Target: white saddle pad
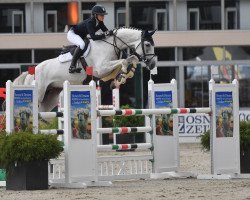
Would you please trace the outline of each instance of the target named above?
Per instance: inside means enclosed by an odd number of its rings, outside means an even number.
[[[59,55],[58,58],[58,60],[62,63],[66,62],[71,61],[73,57],[69,51],[68,53]],[[90,45],[89,43],[87,50],[85,51],[83,56],[84,56],[85,59],[89,53],[90,49]]]

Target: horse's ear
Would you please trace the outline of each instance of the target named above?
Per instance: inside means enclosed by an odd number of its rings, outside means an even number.
[[[156,32],[156,31],[156,29],[150,32],[147,33],[151,36]]]
[[[152,36],[156,31],[156,29],[150,32],[148,30],[144,30],[142,33],[143,37],[147,38],[148,37],[152,37]]]

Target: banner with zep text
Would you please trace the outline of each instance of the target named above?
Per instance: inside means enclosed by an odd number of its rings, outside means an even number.
[[[179,114],[178,117],[178,123],[179,137],[197,137],[204,133],[210,129],[210,116],[207,114]],[[250,121],[250,110],[240,110],[239,113],[239,117],[240,121]]]

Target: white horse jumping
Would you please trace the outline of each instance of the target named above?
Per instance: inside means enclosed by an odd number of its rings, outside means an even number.
[[[155,31],[151,32],[128,28],[121,28],[114,30],[114,35],[102,41],[96,41],[90,40],[90,49],[85,59],[88,65],[89,66],[93,66],[93,76],[104,80],[105,81],[112,79],[115,86],[118,86],[125,83],[127,78],[131,78],[134,74],[134,68],[138,62],[144,62],[149,70],[153,69],[156,64],[156,59],[154,51],[154,43],[152,37]],[[85,70],[83,70],[79,73],[70,74],[69,71],[70,61],[64,63],[60,62],[58,57],[44,61],[36,66],[35,71],[35,79],[38,85],[38,91],[39,111],[51,111],[58,103],[58,97],[63,87],[63,83],[66,79],[72,84],[81,84],[87,77]],[[32,80],[34,79],[34,75],[30,75],[26,72],[21,75],[14,81],[14,85],[19,85],[23,84],[27,85],[31,84]],[[126,59],[119,59],[119,53],[129,48],[130,52]],[[131,69],[127,70],[128,66],[133,66]],[[113,76],[109,75],[115,71]]]

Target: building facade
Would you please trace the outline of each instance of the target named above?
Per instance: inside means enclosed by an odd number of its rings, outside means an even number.
[[[102,0],[98,1],[80,0],[75,1],[65,0],[0,0],[0,87],[4,87],[7,80],[12,80],[29,66],[36,65],[44,60],[58,56],[63,45],[67,44],[66,33],[69,26],[90,16],[92,7],[96,4],[101,4],[106,7],[108,14],[105,18],[105,23],[109,29],[118,28],[125,25],[142,29],[158,29],[154,37],[156,54],[158,58],[158,75],[151,75],[155,83],[168,82],[175,78],[178,84],[179,107],[203,107],[208,106],[208,82],[212,77],[218,82],[229,82],[236,78],[240,81],[240,109],[247,110],[250,106],[250,5],[250,0],[159,0],[155,1],[143,0]],[[148,70],[144,69],[137,74],[138,77],[122,87],[121,98],[124,104],[128,103],[134,106],[140,101],[140,105],[146,108],[147,82],[150,76]],[[111,102],[111,96],[103,99]],[[131,87],[136,89],[131,91]],[[142,88],[142,92],[137,92]]]

